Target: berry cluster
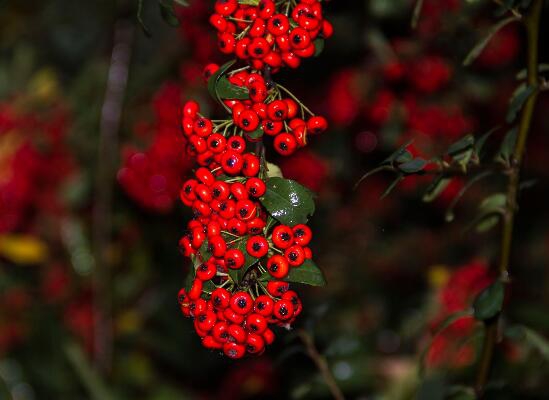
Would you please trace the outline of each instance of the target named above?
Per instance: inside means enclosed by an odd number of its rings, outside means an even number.
[[[266,65],[276,71],[283,66],[298,68],[302,59],[314,56],[321,48],[323,39],[331,37],[334,31],[331,23],[323,19],[322,6],[319,0],[280,1],[264,0],[241,2],[237,0],[218,0],[215,5],[215,12],[210,18],[210,23],[218,32],[218,47],[223,54],[235,54],[237,58],[247,61],[255,70],[262,70]]]
[[[202,116],[200,104],[190,100],[181,108],[181,129],[187,142],[186,154],[195,158],[197,166],[193,177],[183,184],[180,193],[181,202],[192,209],[194,215],[179,243],[183,253],[193,261],[194,267],[179,294],[179,302],[183,315],[194,319],[194,327],[205,348],[221,350],[229,358],[240,358],[247,354],[260,354],[274,339],[273,326],[289,327],[302,310],[301,300],[296,292],[290,289],[290,282],[323,284],[296,278],[296,271],[307,269],[321,276],[321,272],[312,262],[312,250],[308,247],[313,235],[298,207],[284,208],[285,203],[312,203],[308,190],[293,181],[283,179],[275,172],[278,168],[266,162],[263,138],[271,138],[276,152],[285,157],[307,144],[307,136],[319,134],[327,129],[326,119],[313,113],[287,89],[271,80],[278,67],[267,63],[271,58],[257,57],[247,66],[229,72],[232,63],[206,66],[204,73],[210,89],[230,115],[227,119],[215,120]],[[239,22],[251,19],[256,27],[262,22],[273,27],[277,17],[286,21],[291,13],[293,21],[279,36],[300,33],[294,21],[311,28],[313,19],[318,25],[307,34],[307,41],[317,37],[329,24],[321,18],[322,10],[319,1],[283,2],[260,1],[257,6],[241,5],[236,1],[217,0],[212,20],[223,26],[222,38],[232,31],[231,40]],[[239,41],[250,40],[246,35],[257,35],[260,31],[249,26],[240,33]],[[265,201],[269,191],[276,194],[275,199],[287,197],[287,202]],[[282,192],[280,186],[293,188],[293,192]],[[275,55],[278,48],[274,45],[268,51]]]

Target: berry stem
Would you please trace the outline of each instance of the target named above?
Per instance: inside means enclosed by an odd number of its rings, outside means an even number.
[[[305,346],[307,353],[317,367],[330,391],[334,399],[339,400],[345,400],[344,396],[335,379],[324,356],[322,356],[316,347],[312,336],[304,329],[300,329],[296,332]]]
[[[518,206],[518,197],[521,167],[539,90],[536,88],[535,92],[528,99],[521,113],[520,126],[513,154],[507,189],[507,200],[503,220],[499,272],[500,278],[507,286],[509,283],[509,267],[512,247],[515,216]],[[527,81],[529,86],[538,86],[538,56],[540,21],[542,6],[542,0],[534,0],[527,15],[523,19],[527,34]],[[501,318],[501,313],[485,323],[485,335],[482,353],[480,358],[475,389],[479,399],[483,396],[485,387],[488,381],[498,340],[498,328]]]
[[[298,99],[293,93],[283,86],[279,84],[277,84],[277,86],[280,90],[281,89],[287,94],[300,105],[300,107],[312,116],[315,116],[315,114]]]

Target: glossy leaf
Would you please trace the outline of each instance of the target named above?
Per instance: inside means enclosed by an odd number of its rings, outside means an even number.
[[[219,81],[224,75],[230,67],[236,63],[236,59],[228,62],[223,65],[209,78],[207,83],[208,91],[213,98],[221,102],[221,100],[218,96],[217,91],[217,86]]]
[[[308,219],[315,211],[315,206],[312,192],[295,181],[277,177],[273,177],[268,179],[266,183],[267,189],[265,194],[260,200],[263,205],[270,215],[281,223],[290,226],[307,223]]]
[[[223,99],[230,99],[245,100],[249,99],[249,94],[248,90],[244,87],[237,86],[232,84],[225,76],[222,76],[217,82],[215,89],[218,98]]]
[[[502,310],[505,292],[504,284],[499,279],[479,294],[473,305],[475,319],[482,321],[490,319],[499,314]]]
[[[289,275],[285,279],[286,281],[291,282],[304,284],[314,286],[322,286],[326,285],[326,281],[324,275],[320,269],[316,265],[312,260],[307,259],[301,266],[291,268]]]
[[[245,258],[245,262],[242,268],[236,270],[234,269],[229,269],[228,272],[231,279],[238,284],[240,284],[251,266],[258,262],[258,259],[250,256],[246,250],[247,237],[244,237],[235,244],[232,248],[239,249],[244,254]]]

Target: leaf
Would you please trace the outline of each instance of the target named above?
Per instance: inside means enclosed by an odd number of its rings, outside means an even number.
[[[492,318],[498,315],[502,310],[505,293],[505,288],[503,283],[498,280],[481,292],[476,299],[473,305],[474,313],[475,318],[480,321],[484,321]]]
[[[413,155],[410,151],[406,150],[403,153],[398,156],[395,160],[397,163],[404,163],[413,160]]]
[[[238,3],[243,5],[258,6],[260,0],[238,0]]]
[[[175,13],[174,5],[173,0],[158,0],[159,10],[160,8],[160,13],[162,17],[166,23],[173,27],[179,27],[179,21]]]
[[[249,237],[244,237],[234,246],[231,247],[240,250],[244,254],[245,258],[245,262],[242,268],[238,269],[229,269],[228,271],[229,275],[237,285],[241,283],[244,277],[248,271],[250,267],[257,263],[258,259],[253,257],[249,255],[246,249],[247,239]]]
[[[476,154],[479,159],[481,158],[481,152],[490,136],[494,133],[499,129],[499,127],[495,127],[488,131],[475,141],[474,150]]]
[[[412,16],[411,25],[411,26],[414,30],[417,27],[421,13],[423,6],[424,0],[416,0],[416,4],[415,4]]]
[[[146,26],[142,17],[143,13],[143,6],[144,0],[138,0],[137,11],[137,19],[143,31],[147,37],[152,37],[152,35],[148,27]]]
[[[444,400],[446,391],[446,385],[444,380],[442,376],[437,374],[429,377],[425,379],[421,382],[419,387],[417,396],[417,400]]]
[[[246,137],[250,139],[251,141],[255,141],[263,137],[264,133],[263,129],[260,127],[254,131],[245,133]]]
[[[519,80],[523,80],[527,78],[527,69],[522,69],[518,74],[517,72],[516,79]],[[538,72],[541,73],[549,71],[549,64],[543,64],[543,63],[538,65]]]
[[[502,161],[509,165],[510,159],[513,153],[517,138],[518,132],[518,128],[514,127],[506,133],[501,145],[498,153],[496,157],[496,161]]]
[[[314,57],[318,57],[323,51],[325,47],[325,40],[322,38],[318,38],[312,43],[314,43],[315,49]]]
[[[299,224],[303,224],[307,223],[308,219],[315,212],[315,206],[312,192],[295,181],[277,177],[273,177],[268,179],[266,183],[267,189],[265,194],[260,200],[263,205],[272,217],[282,223],[291,227]]]
[[[237,86],[233,84],[224,76],[223,76],[217,81],[215,89],[218,98],[223,99],[230,99],[245,100],[249,99],[249,94],[248,90],[244,87]]]
[[[453,157],[470,149],[473,148],[474,144],[475,141],[473,136],[471,135],[466,135],[466,136],[462,138],[450,145],[447,151],[447,154]]]
[[[487,45],[495,35],[497,32],[510,23],[518,20],[517,16],[511,16],[500,21],[496,24],[492,26],[485,37],[481,41],[477,43],[469,53],[465,59],[463,63],[466,67],[467,66],[471,65],[475,59],[479,56]]]
[[[421,352],[419,360],[419,372],[420,376],[423,375],[425,367],[425,358],[428,352],[431,347],[434,340],[439,335],[450,326],[457,321],[463,318],[472,316],[472,310],[464,310],[452,314],[445,318],[438,326],[436,330],[433,334],[428,344],[422,352]]]
[[[477,232],[482,233],[486,232],[498,224],[502,213],[504,212],[507,202],[506,195],[503,193],[496,193],[484,199],[479,207],[479,215],[474,223]]]
[[[544,337],[535,331],[527,327],[523,326],[512,326],[505,331],[505,335],[511,339],[523,341],[530,346],[535,349],[541,354],[543,358],[549,361],[549,341]]]
[[[397,177],[387,188],[382,194],[379,198],[383,199],[389,195],[404,178],[404,175],[401,174],[397,176]]]
[[[236,63],[236,60],[233,60],[226,63],[219,68],[209,79],[207,84],[208,90],[212,98],[213,98],[222,103],[221,100],[218,96],[216,88],[217,88],[218,82],[224,75],[230,67]]]
[[[510,124],[515,120],[517,115],[522,109],[525,103],[530,97],[530,96],[536,92],[538,86],[533,86],[522,84],[515,91],[512,96],[510,100],[508,111],[506,117],[506,122]]]
[[[413,142],[413,140],[410,140],[403,145],[382,162],[382,166],[384,164],[391,164],[408,151],[407,149]]]
[[[421,158],[415,158],[415,159],[399,164],[397,168],[403,172],[407,174],[412,174],[417,173],[423,170],[427,164],[427,161]]]
[[[326,282],[325,278],[322,272],[316,265],[312,260],[308,259],[300,266],[291,268],[289,275],[283,280],[290,282],[299,283],[314,286],[325,286]]]
[[[444,175],[438,175],[433,181],[427,189],[423,197],[423,201],[427,203],[431,202],[437,199],[443,191],[447,188],[450,183],[452,179],[450,178],[444,177]]]
[[[188,1],[184,0],[174,0],[178,5],[186,7],[190,5],[189,4]]]

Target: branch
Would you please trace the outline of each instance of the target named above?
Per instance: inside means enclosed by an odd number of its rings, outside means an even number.
[[[503,217],[503,221],[499,270],[500,277],[505,284],[509,284],[509,268],[513,237],[514,222],[517,209],[517,200],[519,189],[521,167],[538,94],[537,88],[535,93],[529,98],[522,110],[519,131],[513,154],[507,189],[507,200],[506,209]],[[528,14],[523,20],[527,33],[527,79],[529,85],[538,86],[538,54],[540,19],[542,4],[542,0],[534,0]],[[498,327],[500,319],[500,315],[485,323],[485,337],[477,374],[476,391],[478,398],[482,397],[489,376],[498,339]]]
[[[133,35],[133,25],[126,20],[122,19],[115,24],[114,41],[105,96],[101,112],[100,129],[100,138],[98,152],[96,186],[96,201],[93,213],[93,231],[94,253],[96,264],[94,280],[94,313],[95,327],[94,336],[95,362],[100,369],[106,370],[110,369],[112,354],[112,326],[110,284],[110,270],[106,255],[110,240],[112,220],[112,201],[115,178],[116,161],[118,152],[118,134],[124,97],[127,85]]]
[[[331,371],[325,358],[320,354],[315,345],[313,339],[309,333],[303,329],[300,329],[297,333],[306,348],[307,353],[317,367],[321,374],[324,381],[328,387],[334,399],[339,400],[345,400],[344,396],[335,379]]]

